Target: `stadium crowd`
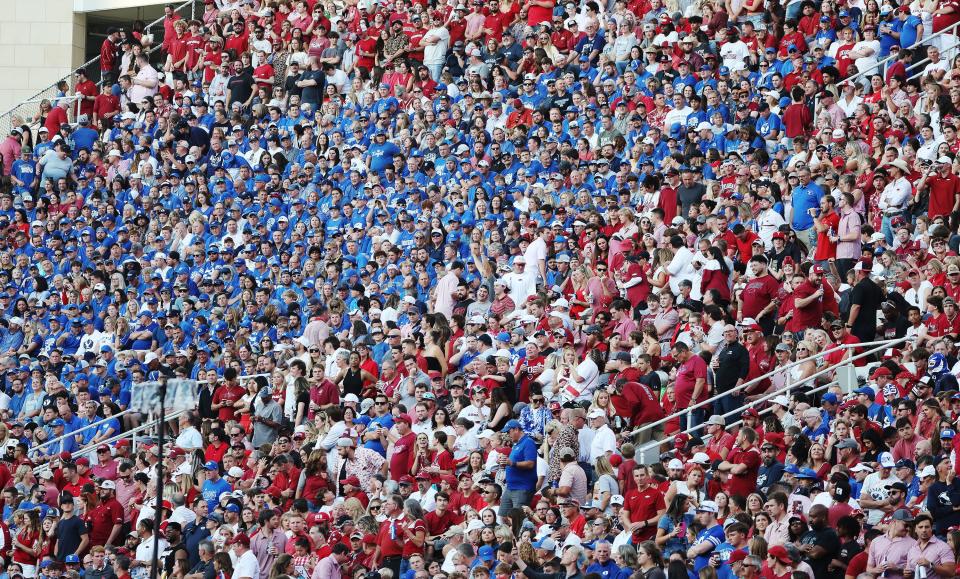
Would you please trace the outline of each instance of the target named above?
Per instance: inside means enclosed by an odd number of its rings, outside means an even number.
[[[0,141],[0,490],[0,579],[769,579],[952,578],[960,548],[960,360],[960,137],[960,59],[956,55],[959,0],[788,0],[471,0],[205,0],[191,20],[169,5],[157,35],[141,23],[108,30],[97,65],[82,70]],[[122,434],[151,420],[136,403],[145,381],[196,380],[196,404],[167,423],[167,443]],[[851,364],[862,376],[852,390],[839,386]]]

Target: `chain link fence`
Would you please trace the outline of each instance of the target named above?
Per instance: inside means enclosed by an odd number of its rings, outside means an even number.
[[[56,106],[58,101],[57,96],[61,92],[58,87],[63,81],[67,83],[66,99],[75,100],[72,96],[73,82],[72,73],[43,89],[30,98],[18,104],[0,116],[0,137],[7,135],[12,128],[28,124],[32,131],[37,128],[39,124],[38,119],[33,118],[39,114],[41,101],[49,99],[52,105]],[[155,38],[152,51],[157,51],[161,45],[164,33],[162,17],[146,25],[144,34],[152,34]],[[185,18],[194,18],[198,0],[188,0],[175,8],[176,12]],[[91,71],[91,76],[99,71],[99,63],[100,59],[99,55],[76,68],[84,68]],[[76,110],[71,110],[69,115],[73,121],[76,117]]]

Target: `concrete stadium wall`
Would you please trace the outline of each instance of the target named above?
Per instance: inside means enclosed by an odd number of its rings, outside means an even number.
[[[0,4],[0,113],[31,97],[70,73],[77,66],[84,62],[86,39],[86,14],[74,12],[74,0],[3,0]]]

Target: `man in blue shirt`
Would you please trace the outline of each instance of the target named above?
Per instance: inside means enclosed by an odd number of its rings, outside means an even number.
[[[687,551],[687,558],[694,558],[694,572],[699,573],[700,569],[708,566],[712,555],[719,545],[725,541],[725,537],[722,526],[717,521],[718,507],[716,502],[709,501],[702,501],[696,512],[698,521],[703,525],[703,529],[698,533],[694,543]]]
[[[805,167],[797,171],[799,183],[793,190],[792,197],[793,214],[791,226],[796,233],[798,239],[808,241],[808,246],[812,248],[816,246],[816,233],[814,229],[814,222],[810,210],[819,211],[820,200],[824,194],[823,189],[817,184],[811,180],[811,171]]]
[[[512,419],[507,422],[501,432],[508,433],[514,444],[508,457],[501,456],[499,463],[501,467],[506,467],[506,488],[503,494],[499,511],[500,516],[506,516],[516,508],[528,506],[535,490],[537,478],[536,467],[538,453],[536,444],[531,437],[525,434],[519,421]]]
[[[207,474],[207,479],[203,482],[201,495],[207,501],[208,509],[211,513],[219,504],[219,498],[222,494],[231,492],[232,487],[225,479],[220,476],[219,467],[217,461],[209,461],[204,465],[204,469]]]
[[[604,579],[609,579],[617,576],[620,569],[616,563],[611,558],[611,543],[605,540],[599,540],[594,547],[594,562],[586,568],[586,574],[596,573]]]
[[[899,34],[899,44],[901,48],[911,48],[921,39],[923,32],[923,25],[921,17],[911,14],[909,6],[902,6],[896,10],[901,24]]]

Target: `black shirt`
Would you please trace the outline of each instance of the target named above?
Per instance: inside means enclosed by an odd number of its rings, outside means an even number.
[[[716,356],[718,356],[719,365],[714,371],[714,383],[718,392],[725,392],[735,387],[737,380],[746,378],[749,371],[750,362],[749,353],[741,343],[737,342],[730,344],[724,342],[718,349]]]
[[[678,198],[682,207],[682,215],[688,215],[690,207],[700,202],[706,192],[706,187],[701,182],[694,182],[689,188],[681,183],[676,189]]]
[[[302,91],[301,102],[313,104],[315,109],[320,102],[326,82],[326,77],[322,70],[311,70],[304,72],[301,76],[302,81],[312,80],[316,82],[316,85],[302,87]]]
[[[819,530],[811,530],[802,536],[800,543],[803,545],[812,545],[822,547],[825,551],[822,557],[817,558],[813,558],[809,556],[804,557],[804,561],[810,565],[814,572],[814,576],[818,578],[843,578],[843,571],[828,571],[828,567],[830,563],[837,555],[840,551],[840,541],[836,531],[832,528],[826,526]]]
[[[87,526],[80,518],[76,516],[61,519],[57,526],[56,534],[57,536],[57,541],[56,560],[63,562],[67,555],[75,554],[82,540],[82,536],[87,534]]]
[[[860,307],[857,317],[852,325],[851,334],[855,335],[862,342],[869,342],[874,341],[876,334],[876,328],[877,312],[883,299],[881,290],[873,280],[868,277],[859,281],[851,291],[851,305],[859,305]]]
[[[253,77],[247,70],[243,70],[240,74],[233,76],[228,80],[227,87],[230,93],[230,103],[236,102],[245,103],[251,96],[254,82]]]

